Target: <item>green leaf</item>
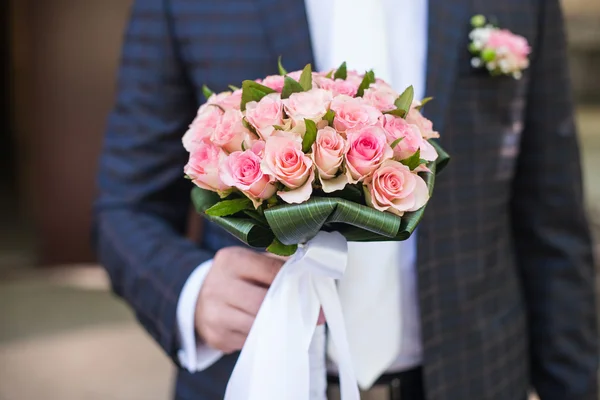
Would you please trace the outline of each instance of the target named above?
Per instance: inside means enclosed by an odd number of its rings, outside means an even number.
[[[286,245],[282,243],[276,238],[275,238],[272,243],[268,246],[266,250],[271,253],[276,255],[285,257],[293,255],[297,251],[298,245],[296,244],[290,245]]]
[[[225,110],[221,105],[215,104],[209,104],[209,106],[211,106],[215,107],[219,109],[223,112],[225,112]]]
[[[361,97],[364,95],[364,91],[369,88],[371,84],[375,83],[375,76],[373,70],[369,70],[371,71],[366,72],[357,91],[357,93],[355,97]]]
[[[410,170],[413,170],[419,166],[421,162],[420,153],[420,149],[418,149],[412,156],[404,160],[399,161],[405,165],[409,167]]]
[[[253,126],[247,121],[246,117],[243,117],[242,120],[242,125],[247,129],[253,133],[257,136],[260,137],[257,132],[254,126]]]
[[[242,151],[246,151],[247,149],[247,147],[245,141],[242,141],[241,143],[241,147]]]
[[[414,97],[414,89],[412,85],[411,85],[397,98],[394,104],[399,110],[403,110],[405,116],[408,112],[412,104]]]
[[[329,126],[333,126],[333,122],[336,114],[334,113],[336,112],[330,109],[330,110],[326,111],[328,112],[324,115],[323,119],[327,121]]]
[[[427,97],[421,100],[421,104],[415,107],[416,110],[420,110],[429,102],[435,98],[432,97]]]
[[[283,66],[281,62],[282,58],[280,55],[278,58],[278,70],[280,75],[283,76],[287,75],[287,71],[286,70]]]
[[[299,81],[300,84],[304,90],[305,91],[312,89],[312,71],[311,64],[307,64],[303,70]]]
[[[338,68],[333,76],[333,79],[341,79],[345,80],[347,77],[347,69],[346,62],[343,62]]]
[[[485,16],[479,14],[473,16],[470,21],[472,27],[477,28],[483,27],[486,23],[487,22]]]
[[[244,210],[244,213],[253,219],[260,225],[264,227],[268,228],[268,225],[263,213],[262,215],[258,210]]]
[[[485,62],[487,63],[495,60],[496,56],[496,51],[492,49],[486,48],[488,49],[484,49],[481,54],[481,59]]]
[[[210,216],[217,217],[222,217],[232,215],[244,210],[250,209],[254,208],[251,200],[247,198],[239,198],[237,199],[227,200],[221,201],[215,204],[206,210],[205,213]]]
[[[239,90],[240,88],[233,85],[228,85],[229,88],[233,91]]]
[[[284,80],[284,85],[281,96],[282,99],[286,99],[290,97],[291,94],[294,93],[303,92],[304,90],[300,83],[293,79],[287,76],[286,76]]]
[[[399,138],[395,140],[391,143],[390,147],[393,149],[405,138],[402,137],[400,138]]]
[[[221,201],[216,193],[196,187],[192,191],[192,198],[195,208],[205,218],[221,227],[249,246],[263,249],[271,245],[275,237],[284,245],[293,245],[306,242],[312,238],[320,231],[338,231],[349,241],[363,242],[372,241],[399,241],[408,239],[420,222],[424,214],[425,207],[400,217],[388,212],[381,212],[364,205],[361,185],[346,185],[344,190],[324,195],[315,192],[309,200],[300,204],[270,204],[268,208],[250,209],[227,217],[212,217],[203,212]],[[433,138],[430,143],[438,153],[438,160],[426,164],[432,173],[420,172],[419,175],[424,179],[431,195],[433,192],[436,176],[448,163],[449,156]]]
[[[438,155],[438,157],[435,162],[436,167],[437,169],[437,173],[439,173],[446,167],[450,160],[450,156],[449,155],[439,144],[436,140],[432,139],[428,140],[428,141],[435,149]]]
[[[248,102],[255,101],[259,101],[265,96],[271,93],[275,93],[275,90],[260,84],[254,81],[250,80],[245,80],[242,84],[242,91],[241,110],[244,111]]]
[[[231,217],[214,217],[204,214],[206,210],[220,201],[219,195],[211,191],[195,187],[192,191],[191,197],[196,211],[205,218],[221,227],[241,241],[241,242],[253,247],[265,249],[272,241],[274,237],[272,230],[263,226],[253,219],[249,218]]]
[[[305,121],[306,131],[303,138],[302,147],[303,153],[307,153],[311,150],[312,146],[316,139],[317,133],[317,128],[315,122],[306,118]]]
[[[333,75],[334,71],[335,70],[330,70],[325,76],[326,78],[331,79]]]
[[[362,183],[357,184],[348,184],[341,190],[335,191],[324,196],[329,197],[339,198],[350,201],[360,204],[364,205],[365,203],[362,187],[363,187]]]
[[[401,109],[396,109],[392,110],[383,112],[383,114],[388,114],[396,116],[403,118],[405,117],[407,113],[405,110]]]
[[[315,236],[320,230],[336,230],[343,234],[348,225],[360,228],[370,236],[376,236],[381,240],[391,240],[397,235],[401,222],[401,218],[391,213],[385,213],[355,202],[339,198],[321,197],[311,197],[308,201],[298,204],[287,204],[271,207],[264,212],[266,218],[276,237],[284,244],[292,244],[303,243]]]
[[[202,91],[204,96],[207,100],[215,93],[205,85],[202,86]]]

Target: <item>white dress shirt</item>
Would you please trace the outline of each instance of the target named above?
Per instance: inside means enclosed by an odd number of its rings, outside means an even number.
[[[375,74],[384,79],[400,92],[410,85],[414,87],[416,99],[424,98],[426,79],[427,28],[427,0],[381,0],[385,16],[382,22],[387,40],[388,61],[385,67],[367,66],[368,69],[376,67]],[[416,284],[416,232],[409,240],[393,244],[401,247],[401,256],[398,260],[398,264],[401,293],[399,300],[401,308],[401,337],[400,350],[388,372],[397,372],[419,365],[422,361],[422,351],[419,314]],[[191,372],[200,371],[210,366],[222,356],[221,352],[196,341],[194,324],[195,308],[201,286],[212,264],[212,259],[196,267],[184,286],[178,302],[177,311],[178,327],[182,346],[179,352],[179,359],[183,367]],[[324,70],[336,67],[347,58],[347,51],[362,52],[361,47],[370,44],[350,41],[346,49],[332,49],[333,37],[330,20],[333,12],[343,13],[345,8],[361,2],[369,2],[373,0],[305,0],[316,70]],[[348,24],[358,27],[356,32],[360,32],[361,21],[354,21],[349,17]],[[335,7],[336,2],[343,1],[344,7]],[[348,69],[356,69],[360,71],[356,66],[348,65]],[[374,254],[372,260],[375,264],[377,255]],[[344,14],[335,18],[346,18]]]

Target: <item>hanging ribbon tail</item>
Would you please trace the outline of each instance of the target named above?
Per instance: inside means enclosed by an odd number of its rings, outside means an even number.
[[[343,316],[335,282],[343,277],[347,263],[347,240],[339,233],[319,232],[316,236],[299,249],[282,267],[267,293],[229,380],[224,400],[310,400],[310,383],[318,380],[310,380],[309,349],[316,328],[321,306],[328,324],[330,340],[339,356],[338,365],[340,380],[340,388],[343,400],[360,400],[359,392],[350,354]]]

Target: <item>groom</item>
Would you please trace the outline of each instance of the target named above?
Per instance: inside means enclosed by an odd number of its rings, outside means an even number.
[[[194,0],[135,0],[121,59],[118,97],[108,125],[99,172],[100,195],[95,206],[95,238],[100,260],[110,274],[114,290],[133,307],[140,322],[179,366],[175,399],[222,400],[229,375],[267,289],[283,262],[243,247],[223,230],[205,221],[198,244],[185,238],[190,207],[190,183],[182,177],[187,155],[180,140],[203,100],[201,85],[221,92],[229,85],[275,73],[280,54],[287,70],[297,70],[310,62],[321,71],[342,60],[358,60],[375,44],[361,41],[361,34],[383,28],[388,77],[397,90],[413,83],[419,95],[436,97],[424,110],[442,136],[441,143],[454,159],[438,178],[435,192],[416,235],[404,245],[397,267],[403,295],[400,301],[403,339],[373,386],[365,389],[363,399],[442,400],[521,400],[532,387],[543,400],[597,400],[598,334],[596,324],[592,251],[582,196],[580,163],[567,70],[562,16],[558,0],[248,0],[216,1]],[[500,26],[525,37],[532,47],[531,64],[520,80],[472,69],[468,51],[469,18],[477,13],[494,18]],[[378,7],[380,19],[357,11],[359,7]],[[330,387],[335,398],[335,373],[332,369]],[[365,336],[365,346],[377,346]],[[373,268],[380,254],[372,253]]]

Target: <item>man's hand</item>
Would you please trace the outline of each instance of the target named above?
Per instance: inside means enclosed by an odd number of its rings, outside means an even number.
[[[212,266],[204,282],[198,298],[195,314],[195,323],[196,331],[206,344],[225,353],[230,353],[241,349],[244,343],[268,289],[284,263],[284,259],[259,253],[239,247],[228,247],[217,252],[214,258]]]

